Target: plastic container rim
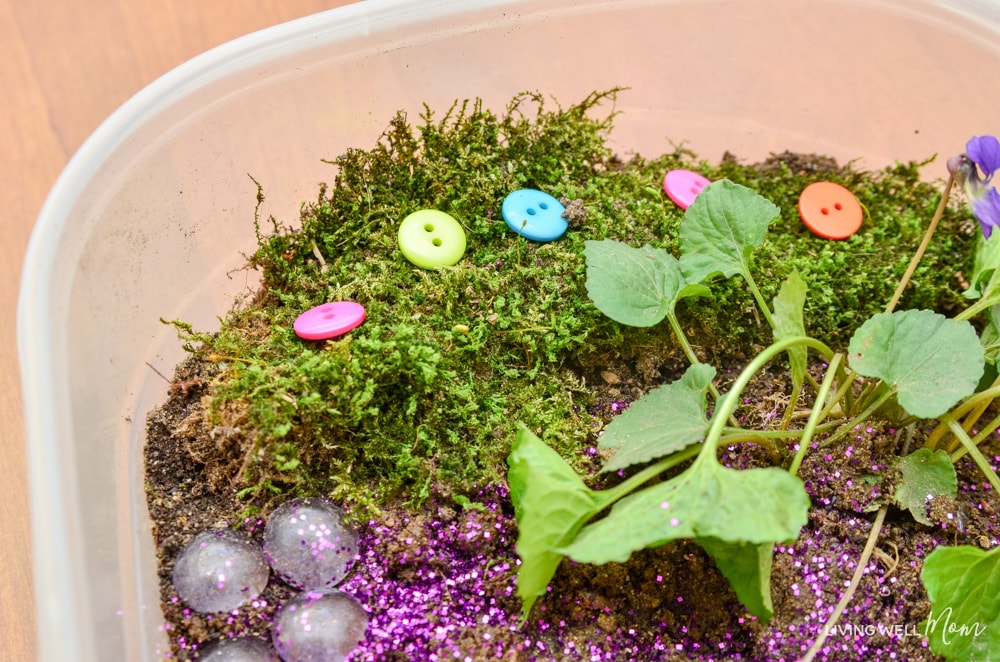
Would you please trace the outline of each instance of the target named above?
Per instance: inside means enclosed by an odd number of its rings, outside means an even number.
[[[20,366],[29,478],[35,603],[38,633],[59,632],[62,644],[49,640],[45,649],[79,642],[82,635],[75,620],[61,617],[67,607],[77,604],[73,581],[74,562],[66,552],[72,545],[74,527],[80,526],[73,512],[63,506],[75,492],[75,478],[66,471],[57,475],[60,436],[70,432],[66,379],[60,380],[56,368],[66,357],[66,349],[59,341],[65,331],[54,327],[54,311],[66,306],[67,293],[54,291],[54,268],[60,256],[60,238],[76,206],[98,168],[138,126],[203,86],[230,73],[251,69],[305,43],[329,43],[382,33],[404,25],[411,26],[430,19],[441,21],[498,5],[531,6],[531,13],[544,13],[535,0],[365,0],[254,32],[218,46],[187,61],[159,77],[120,106],[85,141],[68,162],[45,199],[32,232],[23,263],[17,310],[17,349]],[[1000,34],[1000,3],[996,0],[926,0],[922,6],[942,9]],[[903,14],[921,11],[904,0],[840,0],[850,4],[867,4]],[[592,0],[582,3],[580,10],[616,6],[615,2]],[[631,5],[651,4],[654,0],[628,0]],[[63,528],[47,526],[47,521],[68,523]],[[456,25],[454,29],[471,30],[475,25]],[[429,36],[437,38],[444,32],[440,29]],[[76,659],[70,650],[64,659]],[[379,48],[392,47],[388,41]]]

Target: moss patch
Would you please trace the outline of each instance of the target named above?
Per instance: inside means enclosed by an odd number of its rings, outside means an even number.
[[[649,330],[623,327],[602,316],[589,301],[585,290],[584,240],[611,238],[637,245],[652,243],[675,253],[681,213],[659,187],[665,172],[680,166],[698,170],[713,180],[725,177],[758,191],[783,210],[753,262],[754,275],[768,299],[788,273],[797,269],[808,284],[807,331],[842,347],[858,324],[883,308],[921,237],[941,194],[918,178],[919,164],[900,164],[872,174],[821,159],[784,154],[751,166],[730,157],[713,166],[682,148],[653,160],[635,156],[625,163],[607,148],[618,90],[610,90],[563,109],[537,93],[519,95],[498,115],[475,100],[457,103],[440,116],[427,107],[414,124],[398,113],[372,150],[353,149],[331,161],[335,175],[294,224],[255,218],[259,245],[249,264],[264,275],[257,297],[226,314],[219,332],[211,335],[174,321],[206,384],[202,401],[187,414],[191,453],[212,449],[212,489],[234,489],[262,504],[270,494],[325,494],[365,510],[401,497],[419,504],[433,492],[462,495],[478,485],[502,481],[514,425],[522,420],[583,472],[590,461],[586,452],[603,420],[598,385],[627,401],[637,394],[614,391],[622,369],[639,376],[639,390],[653,385],[681,353],[665,324]],[[684,301],[677,313],[698,348],[724,347],[737,357],[770,340],[744,286],[718,282],[712,299]],[[960,273],[971,269],[973,228],[956,208],[948,212],[901,305],[954,313],[961,305]],[[406,215],[422,207],[444,210],[464,224],[470,246],[457,266],[430,271],[413,267],[396,249],[396,229]],[[853,191],[869,213],[860,233],[836,243],[812,236],[798,220],[797,199],[803,187],[816,180],[837,181]],[[504,196],[518,188],[539,188],[565,201],[572,225],[564,239],[540,246],[512,234],[499,215]],[[367,308],[367,322],[340,340],[301,341],[291,329],[297,315],[330,300],[355,300]]]

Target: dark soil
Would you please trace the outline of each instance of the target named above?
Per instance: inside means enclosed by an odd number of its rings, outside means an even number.
[[[387,660],[431,659],[457,649],[472,659],[494,659],[497,650],[508,660],[547,660],[796,659],[809,647],[850,580],[869,531],[875,499],[865,477],[885,473],[890,459],[900,453],[906,438],[888,429],[866,429],[835,445],[809,453],[800,473],[814,499],[809,525],[794,544],[776,547],[772,581],[775,615],[767,627],[748,615],[710,558],[697,544],[686,540],[638,553],[627,563],[590,566],[564,561],[547,595],[537,602],[530,621],[519,630],[514,627],[521,604],[513,594],[516,530],[511,506],[502,488],[489,494],[498,505],[493,511],[464,510],[449,501],[432,502],[424,512],[413,513],[402,507],[386,510],[378,520],[359,524],[368,547],[361,552],[379,560],[375,565],[359,564],[347,586],[374,614],[392,607],[377,595],[378,584],[420,582],[418,558],[448,528],[463,530],[472,522],[483,529],[503,532],[451,554],[491,558],[510,567],[476,587],[493,595],[492,607],[504,615],[494,623],[471,626],[441,642],[385,641],[377,654],[371,627],[362,659]],[[204,383],[193,378],[201,365],[191,361],[179,367],[171,399],[149,416],[146,454],[148,494],[160,569],[163,605],[175,659],[196,659],[196,646],[221,635],[266,635],[277,606],[295,591],[274,580],[256,602],[232,613],[210,616],[194,614],[175,595],[170,576],[174,556],[193,535],[208,528],[238,526],[260,541],[262,517],[245,518],[249,506],[212,476],[212,464],[227,453],[225,439],[191,425],[198,420]],[[971,463],[959,464],[960,492],[955,500],[936,498],[929,512],[935,526],[918,525],[909,514],[893,508],[879,537],[878,551],[840,625],[899,627],[903,637],[885,634],[831,635],[825,660],[887,659],[935,660],[919,632],[930,607],[919,579],[922,558],[938,544],[997,545],[994,511],[1000,504]],[[680,366],[669,360],[657,369],[616,360],[586,380],[595,385],[595,402],[610,415],[653,384],[673,379]],[[782,372],[775,371],[756,383],[741,414],[767,420],[787,389]],[[752,443],[727,449],[721,459],[737,469],[769,465],[769,453]],[[467,596],[452,594],[454,613],[466,608]],[[437,569],[445,576],[464,561],[454,558]],[[379,572],[378,583],[362,575]]]
[[[432,499],[421,512],[393,505],[357,524],[362,534],[362,558],[343,587],[360,599],[373,618],[366,639],[353,660],[656,660],[693,659],[794,660],[805,654],[843,594],[855,570],[877,509],[890,495],[880,494],[873,479],[889,475],[891,459],[920,446],[921,430],[911,438],[884,425],[872,425],[829,447],[810,450],[799,474],[813,499],[810,522],[794,543],[775,547],[772,582],[775,616],[767,626],[748,615],[708,555],[690,540],[636,553],[628,563],[591,566],[564,561],[547,594],[537,602],[528,622],[519,628],[520,602],[514,594],[516,564],[514,512],[503,486],[486,486],[470,499],[481,507],[463,508],[449,498]],[[196,659],[199,646],[221,636],[266,635],[278,605],[294,592],[276,580],[251,604],[228,614],[202,615],[191,612],[177,597],[170,580],[174,556],[194,535],[206,529],[229,526],[242,529],[259,542],[267,512],[256,512],[255,504],[238,498],[228,479],[232,465],[248,461],[228,439],[233,430],[206,424],[202,400],[216,365],[191,359],[177,367],[169,400],[149,415],[145,455],[148,498],[160,576],[162,604],[171,646],[163,658]],[[956,499],[935,498],[928,512],[934,526],[919,525],[909,514],[891,506],[873,560],[839,624],[855,630],[832,632],[817,660],[936,660],[921,633],[930,608],[919,577],[923,558],[938,544],[969,544],[988,548],[998,544],[995,512],[1000,502],[970,461],[958,464],[960,490]],[[679,377],[687,363],[675,347],[644,347],[642,356],[582,356],[570,367],[592,392],[593,412],[607,421],[650,388]],[[777,423],[789,393],[785,373],[775,368],[752,385],[738,414],[750,425],[764,429]],[[724,449],[723,462],[740,469],[774,464],[770,452],[754,443]],[[720,367],[717,384],[723,392],[745,357],[706,356],[705,361]],[[831,167],[820,159],[784,154],[760,166],[782,162],[803,169]],[[996,440],[982,447],[988,458],[1000,456]],[[594,473],[599,466],[596,448],[589,448]]]

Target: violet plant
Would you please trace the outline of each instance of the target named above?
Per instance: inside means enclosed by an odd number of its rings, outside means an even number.
[[[937,547],[925,560],[921,575],[934,612],[947,614],[963,627],[958,634],[943,627],[930,630],[931,649],[951,660],[984,659],[1000,648],[1000,636],[985,627],[995,622],[1000,605],[1000,547],[987,551],[969,545]],[[964,190],[972,212],[982,231],[978,245],[973,275],[966,297],[979,300],[959,315],[956,319],[969,319],[982,314],[983,330],[981,336],[986,361],[996,370],[1000,347],[1000,234],[992,231],[1000,225],[1000,194],[991,181],[1000,168],[1000,141],[994,136],[974,136],[968,141],[965,153],[948,160],[949,174]],[[943,445],[954,462],[968,453],[984,473],[989,464],[978,450],[978,444],[1000,427],[1000,414],[970,438],[968,431],[977,427],[981,417],[1000,392],[1000,377],[996,377],[990,387],[967,399],[928,436],[923,450],[934,449],[942,445],[945,430],[952,432],[955,442]],[[995,491],[998,486],[994,479],[991,484]]]
[[[920,449],[896,460],[899,478],[892,495],[896,504],[927,525],[927,500],[938,495],[954,496],[958,488],[954,462],[969,453],[994,489],[1000,491],[1000,480],[977,446],[1000,426],[1000,415],[973,437],[968,432],[1000,391],[1000,378],[977,394],[986,363],[995,364],[1000,348],[1000,242],[991,232],[1000,222],[1000,194],[988,185],[1000,165],[1000,144],[993,136],[970,140],[966,154],[948,162],[952,175],[924,241],[885,312],[874,315],[855,331],[845,354],[806,334],[802,311],[808,287],[798,274],[789,275],[769,307],[751,276],[750,261],[780,210],[755,192],[725,180],[708,185],[686,211],[679,230],[681,258],[649,245],[637,248],[610,240],[586,242],[587,290],[596,308],[623,325],[649,327],[666,319],[691,364],[680,379],[647,392],[606,426],[598,444],[608,455],[601,473],[630,471],[628,477],[607,489],[592,490],[555,451],[524,426],[518,431],[508,460],[510,489],[518,524],[518,591],[525,620],[564,558],[595,564],[627,560],[633,552],[684,538],[693,539],[710,554],[748,611],[766,624],[773,612],[770,583],[773,546],[796,538],[808,520],[810,500],[797,471],[817,434],[827,446],[870,418],[888,419],[899,428],[937,419],[939,426]],[[926,310],[894,311],[899,295],[930,239],[955,180],[964,186],[984,235],[970,292],[980,300],[954,319]],[[709,295],[712,278],[744,278],[775,340],[748,363],[724,395],[714,389],[715,368],[699,361],[676,316],[676,305],[687,297]],[[939,549],[929,556],[922,576],[936,612],[949,607],[968,623],[992,621],[1000,606],[1000,552],[958,547]],[[793,382],[788,408],[778,430],[740,429],[733,417],[745,389],[760,369],[786,354]],[[795,451],[787,465],[737,471],[722,465],[717,457],[720,446],[751,441]],[[1000,650],[1000,631],[977,636],[931,635],[931,647],[950,659],[973,659],[977,650]],[[887,508],[882,506],[851,586],[831,618],[835,620],[851,597],[873,548]],[[815,392],[804,428],[789,429],[806,382]],[[814,382],[807,372],[810,350],[823,360],[822,383]],[[986,330],[981,338],[968,319],[985,312]],[[822,643],[821,636],[805,659],[811,659]]]

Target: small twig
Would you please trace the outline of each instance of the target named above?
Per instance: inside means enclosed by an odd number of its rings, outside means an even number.
[[[148,362],[144,362],[147,366],[151,368],[156,374],[169,384],[172,384],[172,381],[169,379],[161,372],[158,369]]]
[[[818,637],[812,646],[800,662],[811,662],[824,644],[834,626],[849,603],[859,585],[870,558],[873,552],[887,512],[887,506],[882,506],[878,512],[852,579],[851,583],[833,612],[821,630]]]
[[[915,427],[915,423],[911,423],[904,428],[900,428],[896,433],[896,440],[905,428],[906,434],[900,456],[904,457],[910,454],[910,445],[913,439]]]
[[[320,265],[320,269],[321,273],[327,271],[327,264],[316,243],[313,240],[312,245],[312,252],[318,261]]]
[[[884,543],[892,548],[893,555],[891,556],[877,547],[874,552],[878,559],[885,565],[886,571],[883,576],[883,579],[887,578],[893,574],[899,565],[899,552],[898,547],[893,541],[885,541]]]
[[[939,203],[921,243],[913,256],[888,305],[885,312],[890,313],[894,310],[911,277],[923,256],[940,221],[946,208],[947,203],[954,181],[954,175],[950,175]]]

